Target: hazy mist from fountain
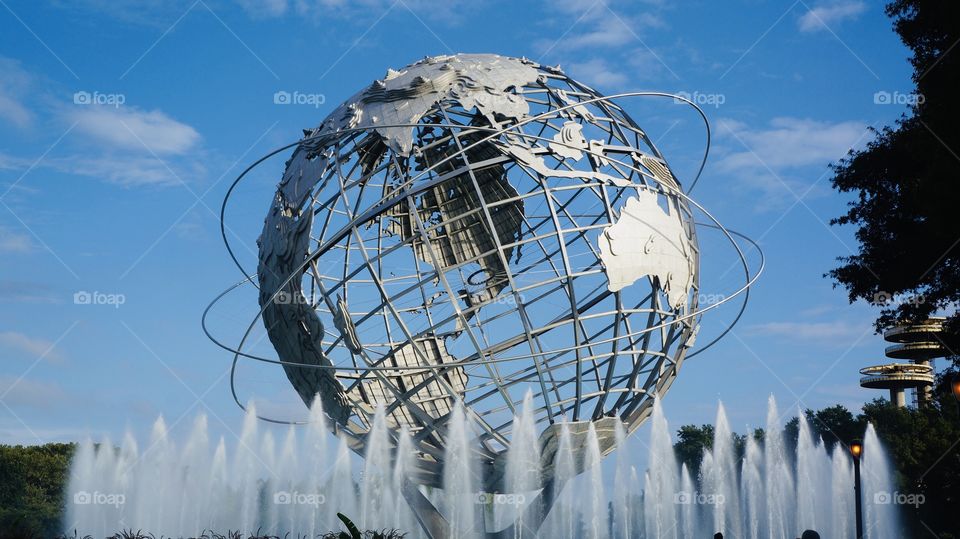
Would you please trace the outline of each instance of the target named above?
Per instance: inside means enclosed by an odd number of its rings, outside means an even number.
[[[317,405],[310,412],[310,423],[277,436],[257,420],[250,405],[235,448],[229,452],[223,439],[212,445],[205,416],[198,417],[181,445],[174,442],[162,417],[155,422],[148,443],[141,447],[129,433],[117,448],[107,439],[97,446],[88,440],[80,444],[71,466],[64,530],[103,537],[128,528],[171,537],[191,537],[209,529],[311,536],[342,528],[336,512],[350,516],[362,529],[400,529],[412,537],[424,537],[401,492],[414,464],[406,432],[393,440],[383,410],[377,411],[363,461],[353,456],[345,441],[328,434],[326,419]],[[613,537],[666,538],[709,537],[718,530],[730,537],[792,539],[809,527],[827,538],[854,539],[853,465],[846,448],[838,445],[829,453],[800,413],[799,434],[795,450],[785,441],[780,415],[771,396],[763,441],[748,435],[740,456],[723,406],[718,406],[712,450],[704,453],[697,478],[675,456],[670,428],[659,402],[655,402],[650,421],[647,461],[641,464],[628,449],[622,449],[600,464],[600,447],[591,425],[583,452],[573,451],[569,430],[561,426],[556,460],[555,504],[541,528],[540,537]],[[476,429],[468,411],[458,404],[452,414],[447,433],[443,490],[420,487],[425,496],[437,503],[457,537],[477,537],[531,516],[538,493],[540,452],[530,399],[526,399],[518,414],[505,468],[505,493],[479,493]],[[869,539],[892,539],[899,536],[896,505],[873,502],[894,491],[893,474],[872,425],[865,433],[862,467],[865,530]],[[616,434],[622,448],[627,438],[621,427]],[[525,535],[519,526],[514,537]]]

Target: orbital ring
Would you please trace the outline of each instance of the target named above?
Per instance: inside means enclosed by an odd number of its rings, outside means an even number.
[[[225,291],[212,302],[207,308],[204,313],[204,331],[213,342],[219,346],[234,353],[235,355],[231,372],[231,385],[235,401],[242,409],[243,407],[236,395],[233,381],[235,372],[236,363],[240,356],[275,364],[299,366],[309,368],[327,368],[347,370],[368,371],[378,370],[395,371],[413,371],[432,370],[436,368],[448,368],[459,366],[461,362],[453,363],[448,364],[443,367],[433,366],[391,367],[356,367],[327,365],[304,364],[293,362],[272,360],[251,355],[241,351],[243,345],[257,319],[262,315],[263,309],[251,323],[240,344],[240,349],[233,349],[221,343],[210,334],[206,327],[206,316],[212,306],[220,300],[225,295],[236,288],[248,282],[254,281],[251,275],[246,279],[236,284]],[[754,277],[750,279],[748,265],[746,262],[745,256],[727,230],[710,214],[699,204],[683,193],[677,192],[675,194],[687,200],[706,214],[717,225],[705,225],[721,230],[728,238],[735,247],[741,260],[745,268],[748,281],[745,286],[730,296],[715,304],[699,310],[679,318],[671,322],[647,328],[641,331],[634,333],[641,334],[692,318],[697,317],[709,310],[715,308],[743,292],[747,291],[744,302],[737,317],[725,331],[716,339],[701,349],[691,354],[691,356],[702,351],[716,343],[720,338],[732,329],[733,325],[738,321],[745,307],[749,292],[748,290],[764,267],[762,261],[760,268]],[[230,193],[237,184],[243,177],[247,173],[258,164],[284,150],[298,145],[309,139],[305,139],[294,143],[290,144],[272,152],[260,159],[244,171],[231,186],[221,208],[221,217],[223,217],[225,211],[226,203]],[[518,124],[505,129],[496,130],[489,128],[483,128],[471,127],[476,130],[487,130],[495,132],[483,140],[485,140],[519,126]],[[221,221],[221,231],[224,236],[224,240],[232,257],[240,269],[245,272],[233,255],[229,243],[226,239],[224,230],[225,224]],[[617,161],[618,163],[639,173],[642,175],[644,172],[636,168],[621,162]],[[297,270],[284,281],[284,284],[289,283],[293,276],[306,265],[302,264],[300,269]],[[518,358],[504,358],[497,360],[485,360],[489,362],[510,361]],[[618,96],[609,96],[604,98],[598,98],[591,101],[609,100]],[[662,188],[668,191],[673,191],[672,187],[664,184],[660,184]],[[669,97],[675,97],[668,94],[638,94],[641,95],[661,95]],[[555,110],[539,116],[553,115],[558,112]],[[543,138],[524,134],[525,137],[534,139]],[[432,124],[418,123],[409,126],[423,126]],[[738,236],[743,237],[752,243],[756,244],[741,234],[735,233]],[[462,128],[465,126],[458,125],[448,127]],[[313,258],[323,253],[314,253],[311,258]],[[703,162],[698,173],[698,177],[703,168]],[[284,423],[290,423],[273,419],[272,421]],[[465,365],[472,363],[472,361],[462,362]],[[586,153],[597,155],[594,152],[586,151]],[[419,175],[407,181],[412,182]],[[272,419],[263,417],[264,421]],[[693,106],[698,109],[695,104],[689,103]],[[272,299],[276,298],[277,294],[276,292]],[[677,99],[684,99],[681,96]],[[441,126],[445,124],[437,124]]]

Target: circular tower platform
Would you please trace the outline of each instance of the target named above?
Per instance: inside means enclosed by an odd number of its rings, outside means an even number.
[[[926,365],[905,363],[893,363],[881,365],[871,366],[860,369],[860,374],[864,375],[860,381],[861,387],[872,389],[886,389],[890,391],[890,401],[901,407],[905,407],[905,399],[904,390],[908,388],[920,389],[932,385],[934,380],[933,367]]]
[[[907,343],[936,341],[938,336],[943,330],[944,317],[932,317],[922,321],[911,324],[896,326],[885,330],[883,335],[885,340],[889,342],[900,343]]]

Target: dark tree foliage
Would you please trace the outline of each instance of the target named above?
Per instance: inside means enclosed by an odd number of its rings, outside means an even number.
[[[900,492],[923,495],[924,503],[916,507],[908,506],[903,508],[907,529],[918,530],[917,537],[960,538],[960,523],[956,511],[960,504],[960,418],[958,403],[944,382],[953,373],[947,372],[940,380],[935,390],[936,397],[932,407],[898,409],[885,400],[879,399],[865,405],[860,417],[874,425],[879,438],[883,441],[896,470]]]
[[[680,465],[686,465],[691,477],[695,478],[699,476],[703,451],[712,449],[715,437],[715,430],[713,425],[705,424],[700,426],[690,425],[681,426],[677,434],[677,441],[674,445],[674,450]],[[732,433],[734,449],[738,459],[744,455],[746,444],[746,436],[735,433]],[[758,440],[762,439],[762,429],[757,429],[754,433],[754,438]]]
[[[840,443],[845,448],[851,440],[862,437],[867,422],[864,417],[855,417],[851,412],[840,404],[817,411],[808,409],[803,412],[814,438],[822,439],[828,451],[832,452],[835,444]],[[793,450],[795,446],[799,431],[799,419],[795,416],[784,426],[784,433],[786,441]]]
[[[700,426],[690,425],[684,425],[677,431],[677,440],[674,445],[679,464],[686,464],[692,477],[698,477],[703,451],[712,448],[714,433],[713,425],[705,424]]]
[[[75,448],[74,444],[49,444],[40,446],[12,446],[0,445],[0,537],[51,537],[58,533],[64,505],[64,492],[68,477],[69,461]]]
[[[893,126],[876,131],[874,140],[862,151],[854,152],[834,166],[833,188],[855,195],[847,213],[831,221],[836,225],[855,225],[860,252],[839,259],[843,264],[827,274],[847,289],[850,302],[862,299],[883,305],[877,324],[878,330],[898,321],[921,319],[952,304],[960,304],[960,221],[957,217],[960,200],[960,101],[957,97],[960,86],[960,2],[940,0],[897,0],[887,5],[886,12],[894,21],[894,29],[912,53],[913,79],[918,97],[916,105]],[[951,348],[960,341],[960,317],[954,315],[950,322]]]

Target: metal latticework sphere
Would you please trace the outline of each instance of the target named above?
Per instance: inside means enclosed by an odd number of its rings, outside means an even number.
[[[318,394],[326,413],[359,452],[379,405],[391,430],[411,432],[418,455],[418,481],[439,485],[448,417],[461,400],[479,432],[476,451],[484,465],[485,487],[500,487],[504,453],[510,446],[513,418],[530,391],[547,477],[559,421],[567,421],[577,448],[593,421],[604,453],[613,447],[613,424],[621,420],[629,433],[648,416],[653,397],[668,390],[696,333],[699,259],[693,217],[675,177],[642,128],[616,103],[559,71],[527,60],[485,55],[432,57],[387,74],[337,108],[319,127],[308,131],[289,160],[263,228],[258,273],[263,323],[293,385],[308,405]]]

